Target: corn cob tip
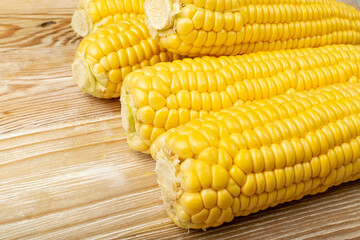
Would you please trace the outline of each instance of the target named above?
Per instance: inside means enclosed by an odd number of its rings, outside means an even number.
[[[180,12],[180,1],[176,0],[172,1],[170,0],[148,0],[144,2],[144,7],[147,27],[149,28],[150,32],[154,33],[155,31],[155,36],[159,35],[160,31],[172,30],[174,23],[175,16]]]
[[[72,29],[78,34],[82,37],[84,37],[88,35],[90,31],[89,21],[88,21],[84,10],[82,9],[78,10],[75,10],[72,18],[71,25]]]

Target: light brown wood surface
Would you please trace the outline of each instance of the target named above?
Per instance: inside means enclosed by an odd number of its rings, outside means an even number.
[[[70,28],[71,17],[78,0],[0,0],[0,223],[0,239],[36,238],[41,239],[77,239],[82,238],[103,239],[126,238],[155,239],[169,238],[190,239],[194,238],[279,239],[299,238],[304,239],[326,238],[331,239],[360,238],[360,181],[344,184],[321,194],[286,204],[246,217],[236,219],[231,223],[205,231],[195,230],[188,232],[175,226],[165,213],[154,171],[155,164],[150,156],[129,150],[126,143],[126,135],[121,125],[120,104],[118,100],[100,100],[82,93],[73,82],[71,75],[71,65],[76,48],[81,39]]]

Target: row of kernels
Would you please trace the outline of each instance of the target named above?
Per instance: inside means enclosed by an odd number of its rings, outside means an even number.
[[[87,8],[89,15],[93,22],[98,22],[102,19],[107,17],[110,15],[114,16],[115,15],[125,13],[129,13],[142,14],[144,13],[143,8],[143,0],[137,0],[131,1],[127,0],[123,1],[117,1],[111,0],[113,1],[97,0],[99,1],[94,1],[90,2]]]
[[[306,6],[310,4],[314,4],[314,1],[308,0],[250,0],[242,1],[240,6],[238,1],[234,0],[228,1],[221,1],[199,0],[182,0],[182,4],[192,4],[199,8],[203,8],[208,10],[221,12],[226,11],[232,9],[236,9],[239,7],[243,7],[253,5],[283,5],[288,4],[295,5],[302,5]],[[344,5],[336,3],[336,2],[327,0],[317,0],[316,3],[319,4],[326,4],[330,6],[334,5],[335,6],[344,7]]]
[[[289,39],[285,41],[264,42],[248,43],[235,44],[228,47],[224,45],[220,46],[202,47],[198,47],[190,45],[183,43],[178,47],[170,46],[166,44],[166,38],[161,38],[160,41],[169,51],[179,54],[191,56],[197,56],[201,53],[200,55],[215,55],[213,56],[232,55],[245,54],[252,53],[260,51],[274,51],[297,48],[302,48],[317,47],[321,46],[341,43],[346,44],[358,44],[360,41],[360,33],[353,31],[342,31],[338,32],[334,32],[323,36],[307,37],[299,39]]]
[[[287,68],[289,70],[293,70],[296,72],[298,67],[294,61],[280,58],[275,60],[270,60],[259,62],[241,62],[235,63],[221,69],[220,72],[225,75],[229,75],[229,77],[237,81],[244,79],[249,79],[247,80],[263,78],[272,77],[277,75],[281,75],[285,77],[287,76],[280,72],[284,72]],[[293,77],[295,75],[291,72],[285,72]]]
[[[310,194],[314,194],[320,191],[325,191],[329,187],[340,183],[345,181],[358,172],[360,167],[360,164],[350,164],[345,167],[343,166],[337,170],[333,170],[331,174],[325,179],[325,178],[320,179],[318,178],[313,179],[306,182],[305,183],[301,182],[298,184],[296,184],[296,189],[294,195],[288,194],[280,194],[286,197],[278,201],[274,201],[272,205],[273,206],[283,202],[288,201],[295,199],[300,199],[304,195]],[[325,182],[330,185],[325,186],[321,185]],[[295,185],[291,185],[289,191],[290,189],[294,190],[293,187]],[[283,192],[281,188],[278,193]],[[258,211],[255,208],[254,211]]]
[[[182,18],[179,18],[177,22],[177,32],[181,35],[189,34],[193,29],[220,32],[222,30],[238,32],[245,24],[253,25],[270,23],[271,24],[276,24],[296,22],[312,21],[321,20],[323,24],[331,18],[343,19],[348,21],[347,26],[355,24],[350,24],[350,20],[345,18],[351,16],[341,16],[341,14],[333,13],[330,6],[315,4],[306,6],[306,5],[299,6],[291,5],[254,5],[243,7],[236,12],[227,12],[223,13],[210,11],[205,9],[199,9],[189,5],[184,7],[182,11]],[[333,23],[335,28],[337,26],[336,22]]]
[[[185,35],[180,34],[178,35],[170,35],[168,39],[164,43],[174,48],[178,47],[182,43],[180,42],[198,47],[204,46],[207,47],[224,45],[227,46],[231,46],[235,44],[261,42],[273,42],[278,40],[283,41],[291,39],[299,39],[307,37],[312,37],[321,36],[335,32],[344,31],[355,30],[350,21],[346,19],[333,18],[331,19],[314,21],[282,23],[278,24],[261,24],[245,25],[245,27],[236,31],[231,31],[221,30],[217,32],[204,30],[194,30]]]
[[[243,81],[234,83],[234,86],[238,94],[243,101],[252,100],[257,100],[269,98],[284,93],[291,88],[295,87],[290,85],[297,79],[290,79],[285,75],[281,75],[285,78],[281,78],[277,76],[272,77],[248,80],[247,79]]]
[[[246,130],[235,138],[239,141],[238,147],[258,148],[248,150],[244,149],[240,150],[234,161],[239,163],[239,167],[246,172],[259,172],[263,170],[263,167],[254,169],[254,165],[260,166],[267,166],[281,168],[286,165],[290,166],[295,162],[305,162],[310,160],[310,156],[315,156],[326,153],[330,147],[342,145],[340,144],[348,142],[357,135],[357,131],[351,131],[348,124],[352,124],[357,130],[360,126],[359,118],[352,114],[346,121],[340,120],[335,123],[331,123],[315,132],[310,132],[303,136],[306,131],[293,133],[290,129],[285,130],[286,124],[278,125],[276,128],[273,124],[262,127],[255,128],[254,131]],[[261,151],[260,158],[252,159],[251,151],[258,151],[259,147]],[[292,137],[303,137],[300,141]],[[233,138],[236,134],[233,133],[229,138]],[[290,119],[287,123],[289,127]],[[257,162],[252,162],[256,160],[262,163]],[[296,129],[294,124],[293,129]],[[289,155],[290,151],[293,154]]]
[[[356,144],[355,149],[357,149],[355,159],[353,159],[353,154],[350,147],[348,147],[344,144],[330,151],[326,154],[321,155],[318,157],[313,157],[310,162],[296,164],[292,166],[284,167],[270,171],[263,171],[256,173],[252,173],[246,174],[242,185],[239,185],[241,189],[241,194],[250,197],[256,194],[260,194],[264,192],[270,192],[275,189],[279,189],[301,182],[305,182],[312,178],[318,178],[325,179],[331,172],[333,175],[333,171],[338,166],[352,165],[359,161],[359,148],[360,146],[358,140],[353,139]],[[337,158],[336,154],[342,154],[342,161]]]
[[[288,68],[289,65],[291,69],[298,68],[296,64],[293,60],[283,60],[279,59],[277,60],[271,60],[270,63],[260,62],[253,62],[250,64],[245,62],[241,63],[232,64],[226,68],[230,70],[233,74],[237,73],[240,74],[242,79],[246,78],[255,77],[261,72],[266,75],[269,74],[276,74],[284,68]],[[301,64],[301,68],[307,69],[311,67],[312,68],[321,63],[320,57],[315,58],[312,60],[312,55],[310,55],[308,60],[305,60],[300,57],[294,60]],[[159,68],[170,69],[165,66],[171,65],[178,66],[184,69],[185,63],[190,62],[189,66],[194,65],[192,60],[186,59],[182,61],[175,61],[172,63],[166,63],[157,64],[155,68]],[[331,62],[326,61],[327,64],[334,64],[338,62],[337,58],[343,59],[350,55],[349,51],[340,51],[334,55],[335,51],[330,51],[327,55],[333,56]],[[264,53],[260,53],[261,59],[246,58],[246,60],[259,61],[264,61],[271,58],[278,56],[282,56],[283,52]],[[147,68],[142,70],[144,74],[152,77],[161,73],[154,71],[148,71],[152,69]],[[359,65],[355,65],[350,61],[343,64],[348,64],[354,73],[355,75],[357,70],[358,72]],[[204,62],[208,62],[202,65],[203,67],[210,64],[215,65],[210,62],[219,62],[214,58],[209,58]],[[293,53],[297,55],[302,55],[302,51],[295,50],[293,51],[285,51]],[[322,47],[324,48],[319,48],[320,52],[326,52],[329,47]],[[200,65],[201,63],[200,58],[196,58]],[[337,75],[335,70],[331,70],[333,74]],[[255,56],[255,54],[251,54],[248,56]],[[357,50],[350,48],[349,46],[349,50]],[[166,79],[169,77],[164,77],[161,79]],[[129,85],[128,88],[131,88],[132,84]],[[320,56],[326,55],[327,54],[320,54]],[[172,81],[176,83],[181,81]],[[317,54],[316,52],[314,53],[308,53],[311,54]],[[310,49],[304,49],[305,51]],[[222,59],[227,59],[225,58],[219,58]],[[140,74],[135,74],[136,76]]]
[[[95,23],[92,31],[95,32],[95,31],[99,31],[105,27],[109,26],[110,25],[121,23],[123,20],[127,20],[132,19],[142,18],[143,16],[142,14],[132,13],[117,13],[114,15],[110,15],[105,18],[101,19],[102,20],[96,23]]]
[[[350,78],[351,77],[348,78],[342,68],[338,65],[334,66],[332,66],[325,68],[320,68],[312,70],[306,71],[300,70],[298,77],[299,85],[295,88],[298,90],[306,90],[308,91],[315,88],[320,87],[327,85],[339,83],[343,83],[349,80]]]
[[[199,8],[203,8],[209,10],[220,12],[231,10],[231,9],[240,7],[239,3],[235,0],[225,1],[220,1],[200,0],[182,0],[182,3],[185,4],[192,4]]]
[[[339,49],[335,49],[338,48],[337,46],[333,49],[336,51],[329,51],[328,53],[330,54],[329,57],[337,58],[339,57],[344,59],[342,60],[349,60],[357,62],[360,58],[359,53],[360,53],[358,49],[355,49],[349,48],[350,51],[342,51]]]
[[[332,170],[324,177],[320,178],[309,175],[312,167],[307,164],[305,168],[296,168],[292,171],[287,169],[276,172],[265,172],[256,177],[251,174],[250,180],[266,183],[261,189],[262,191],[255,192],[247,195],[243,193],[239,195],[237,189],[235,197],[229,190],[233,182],[231,177],[229,181],[228,188],[217,191],[211,188],[204,188],[197,192],[192,193],[184,192],[180,197],[175,204],[175,210],[177,214],[183,221],[187,221],[191,219],[191,223],[198,224],[206,223],[209,226],[214,226],[211,224],[220,223],[225,220],[220,217],[223,211],[230,212],[227,214],[232,214],[236,216],[247,215],[248,211],[252,212],[282,203],[286,201],[290,201],[294,199],[298,199],[305,195],[317,192],[326,188],[343,182],[355,175],[360,171],[360,161],[358,158],[357,161]],[[228,216],[228,220],[231,220],[233,216]]]
[[[299,128],[300,134],[308,131],[315,130],[314,126],[317,124],[311,115],[309,118],[309,114],[305,112],[300,112],[298,117],[294,117],[297,110],[298,111],[304,110],[305,105],[302,104],[303,102],[307,103],[307,99],[300,99],[296,103],[300,103],[300,105],[295,108],[299,109],[292,111],[290,106],[298,105],[294,103],[296,102],[287,103],[287,102],[280,105],[275,108],[271,106],[268,106],[264,109],[257,109],[258,107],[254,110],[256,114],[260,111],[262,113],[257,115],[265,114],[266,115],[270,112],[265,113],[262,111],[265,110],[265,112],[267,108],[272,108],[268,111],[275,111],[277,115],[268,116],[262,116],[273,121],[276,119],[282,119],[289,118],[289,114],[295,118],[290,119],[285,122],[288,126],[287,127],[293,128],[295,127],[288,124],[295,124]],[[257,124],[254,124],[257,121],[259,121],[259,118],[255,118],[251,111],[246,112],[247,116],[239,115],[235,120],[239,121],[241,127],[246,127],[244,129],[249,129],[248,126],[253,130]],[[250,116],[252,115],[252,119],[253,125],[244,125],[244,120]],[[272,131],[275,126],[274,123],[270,123],[266,125],[268,129]],[[269,105],[275,100],[271,99],[273,101],[268,101]],[[337,119],[341,116],[339,112],[336,119]],[[312,106],[306,105],[306,108],[310,108]],[[307,124],[307,121],[311,121],[311,124]],[[325,103],[323,107],[328,107]],[[287,134],[283,132],[284,137]],[[248,106],[252,106],[251,102]],[[260,121],[260,125],[264,124]],[[308,127],[307,129],[303,129],[304,127]],[[303,123],[298,121],[305,121]],[[279,97],[273,97],[279,99]],[[277,123],[282,123],[281,121]],[[297,136],[298,134],[293,135]],[[266,100],[263,101],[266,102]],[[303,105],[303,107],[300,106]]]
[[[115,15],[107,17],[110,18],[107,21],[106,25],[112,24],[113,23],[117,23],[123,20],[130,19],[134,18],[139,17],[139,13],[135,13],[131,12],[132,13],[116,13]]]
[[[357,45],[347,45],[342,44],[338,45],[332,45],[324,46],[318,49],[322,52],[325,53],[327,53],[336,51],[338,52],[346,58],[350,57],[351,60],[355,60],[359,59],[359,47],[358,49]],[[313,51],[316,49],[306,49],[309,51]],[[346,51],[345,49],[346,47]]]
[[[314,3],[310,5],[297,5],[283,4],[275,5],[277,4],[269,5],[252,5],[242,8],[241,11],[245,23],[253,24],[254,23],[281,23],[293,21],[300,21],[313,20],[331,17],[335,16],[334,15],[330,6]]]
[[[94,65],[95,72],[98,74],[105,72],[110,82],[114,83],[118,83],[122,82],[129,73],[136,70],[149,66],[155,65],[156,63],[170,61],[178,58],[178,56],[168,52],[161,52],[152,54],[148,60],[146,57],[142,51],[141,45],[136,45],[132,48],[127,48],[126,50],[122,50],[118,51],[118,55],[115,51],[108,56],[101,59],[99,64]],[[131,56],[138,56],[136,57],[130,57]],[[146,50],[150,50],[149,48]]]
[[[159,71],[161,70],[170,71],[171,73],[175,73],[180,71],[187,72],[192,71],[190,72],[203,71],[217,71],[226,65],[231,63],[237,59],[235,58],[232,59],[234,60],[230,60],[226,57],[220,58],[209,57],[205,57],[203,58],[195,58],[193,59],[187,58],[180,61],[175,61],[168,63],[163,63],[157,64],[154,68]],[[159,74],[155,72],[154,75],[148,75],[150,76],[154,76]]]
[[[325,20],[302,22],[294,22],[287,24],[261,24],[247,25],[239,31],[230,31],[222,30],[217,33],[212,31],[199,30],[194,30],[186,35],[176,35],[178,34],[170,35],[166,38],[163,38],[162,42],[166,47],[177,48],[183,43],[184,44],[191,45],[195,47],[209,47],[210,50],[212,46],[230,46],[237,45],[241,43],[272,42],[279,40],[283,42],[290,39],[301,39],[307,37],[313,38],[317,36],[322,36],[336,32],[353,30],[348,20],[334,19],[333,21],[329,20]]]
[[[335,50],[333,51],[327,52],[326,54],[322,53],[313,53],[305,57],[306,56],[295,56],[294,61],[300,66],[298,67],[302,70],[310,70],[315,68],[319,68],[333,66],[339,64],[349,64],[349,67],[355,70],[357,68],[356,64],[356,60],[350,59],[352,58],[348,55],[348,51],[339,51]],[[344,62],[344,60],[350,61],[348,62]]]
[[[213,71],[217,71],[223,67],[236,62],[260,62],[272,59],[284,58],[288,61],[299,56],[305,56],[310,57],[315,54],[320,54],[322,58],[327,59],[330,57],[326,56],[334,51],[338,51],[340,53],[336,55],[339,56],[343,59],[349,59],[356,61],[360,58],[359,50],[356,46],[344,45],[339,46],[326,46],[319,48],[313,49],[309,48],[303,49],[297,49],[284,51],[284,50],[279,51],[252,53],[245,55],[231,56],[225,57],[223,56],[218,58],[210,57],[206,57],[190,59],[185,59],[181,61],[176,61],[172,63],[160,64],[156,66],[161,66],[168,70],[172,72],[179,71],[196,71],[200,70],[206,71],[212,69]],[[332,60],[331,66],[335,64],[333,60],[338,61],[335,56],[330,58]],[[317,60],[317,66],[325,66],[320,64],[319,60]],[[330,60],[324,60],[324,65]]]
[[[103,3],[106,1],[99,1],[95,2],[91,2],[88,6],[88,11],[91,18],[93,22],[97,22],[101,20],[103,18],[107,17],[109,14],[108,10],[106,6],[107,5]]]
[[[140,40],[140,37],[146,37],[144,36],[138,36],[130,29],[130,25],[124,23],[124,25],[129,26],[124,32],[115,34],[111,34],[97,38],[95,41],[88,45],[86,49],[86,53],[96,59],[100,60],[104,56],[106,56],[115,51],[122,48],[125,50],[127,48],[134,45],[139,44]],[[102,31],[100,31],[93,34],[96,35]],[[115,25],[112,25],[107,28],[109,28]],[[136,28],[135,26],[132,28]]]
[[[158,110],[166,106],[170,109],[176,109],[180,108],[198,110],[212,111],[217,111],[224,108],[231,107],[237,99],[236,92],[234,91],[217,91],[205,92],[181,90],[180,85],[177,91],[172,87],[169,89],[178,93],[174,94],[170,94],[168,91],[168,88],[153,90],[147,93],[143,88],[139,88],[140,83],[136,82],[137,86],[132,89],[132,96],[134,99],[135,106],[138,107],[146,106],[150,105],[154,110]]]
[[[264,170],[272,170],[272,168],[282,168],[286,166],[291,166],[296,163],[305,162],[309,161],[312,156],[317,156],[320,154],[325,154],[331,147],[340,145],[343,143],[347,143],[356,136],[358,130],[351,131],[348,126],[350,123],[354,129],[360,129],[359,119],[356,115],[352,115],[344,120],[340,120],[335,124],[331,124],[308,134],[300,140],[291,138],[291,130],[285,130],[289,133],[284,133],[285,125],[280,125],[276,133],[276,127],[270,131],[272,134],[262,128],[262,137],[257,137],[253,134],[259,133],[259,131],[254,132],[246,130],[241,134],[231,134],[229,138],[222,138],[218,144],[224,151],[215,159],[217,163],[221,165],[227,169],[231,167],[229,159],[234,158],[234,162],[246,173],[255,172],[260,172]],[[191,156],[200,154],[201,158],[208,156],[206,153],[202,154],[202,151],[206,149],[212,141],[207,141],[204,137],[213,131],[218,132],[218,128],[207,128],[211,125],[204,126],[199,122],[203,129],[208,129],[203,132],[203,136],[196,134],[198,141],[189,141],[192,137],[194,133],[190,134],[188,139],[186,135],[181,137],[185,140],[178,144],[181,148],[178,147],[172,148],[173,154],[181,155],[181,159],[185,159],[180,150],[190,154],[187,156]],[[240,150],[236,156],[235,151],[245,147],[255,147],[261,149]],[[266,140],[271,138],[279,143],[271,143],[271,141]],[[282,140],[284,138],[292,139],[290,141]],[[334,136],[341,136],[335,139]],[[273,136],[275,132],[277,137]],[[337,125],[341,124],[342,128]],[[297,136],[301,135],[298,132]],[[237,129],[241,127],[234,127]],[[186,145],[184,142],[188,141]]]

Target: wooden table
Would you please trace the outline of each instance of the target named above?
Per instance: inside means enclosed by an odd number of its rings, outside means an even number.
[[[168,218],[163,207],[154,171],[155,164],[150,156],[129,150],[126,143],[126,135],[121,125],[120,104],[118,100],[100,100],[82,93],[72,81],[71,66],[77,46],[81,40],[70,28],[71,17],[78,0],[14,0],[10,1],[0,0],[0,212],[0,239],[36,238],[43,239],[75,239],[89,237],[96,239],[135,237],[144,239],[161,238],[235,238],[239,239],[322,238],[340,239],[360,237],[360,181],[344,184],[319,195],[307,197],[302,200],[282,205],[247,217],[239,218],[228,224],[205,232],[201,230],[187,232],[175,226]]]

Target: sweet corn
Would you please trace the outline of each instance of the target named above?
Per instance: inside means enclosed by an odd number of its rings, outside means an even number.
[[[360,76],[360,46],[344,45],[333,45],[325,47],[253,53],[248,55],[221,57],[207,57],[175,61],[171,63],[162,63],[137,71],[132,72],[125,80],[121,95],[123,125],[128,135],[128,144],[130,148],[140,151],[147,152],[153,141],[161,134],[172,128],[182,125],[209,112],[214,112],[249,101],[265,99],[291,91],[306,91],[323,86],[337,83],[358,81]],[[198,145],[198,141],[194,139],[191,144]],[[243,124],[249,124],[245,119]],[[251,120],[255,121],[256,115]]]
[[[99,28],[103,26],[107,25],[131,18],[135,18],[140,16],[144,16],[144,11],[143,6],[144,0],[80,0],[78,9],[74,13],[71,24],[74,31],[83,37],[95,31]]]
[[[266,51],[323,46],[333,44],[360,44],[360,12],[354,8],[332,0],[307,0],[295,1],[291,0],[271,1],[260,1],[256,0],[244,1],[214,0],[148,0],[144,4],[147,25],[154,38],[158,36],[161,44],[171,52],[194,57],[208,55],[214,56],[235,55],[260,51]]]
[[[73,77],[75,81],[83,91],[99,98],[119,98],[123,80],[128,73],[146,66],[151,66],[157,63],[175,60],[181,56],[167,52],[164,48],[160,47],[156,41],[151,38],[144,22],[144,18],[122,20],[119,23],[110,25],[91,34],[82,40],[78,48],[73,66]]]
[[[156,170],[167,212],[171,219],[179,226],[185,228],[203,228],[214,227],[232,221],[234,217],[247,215],[286,202],[300,199],[304,196],[326,191],[330,187],[345,182],[360,179],[360,83],[341,83],[324,87],[308,92],[298,92],[274,97],[270,99],[253,101],[242,106],[229,108],[213,114],[207,114],[182,126],[169,130],[154,142],[150,151],[156,162]]]

